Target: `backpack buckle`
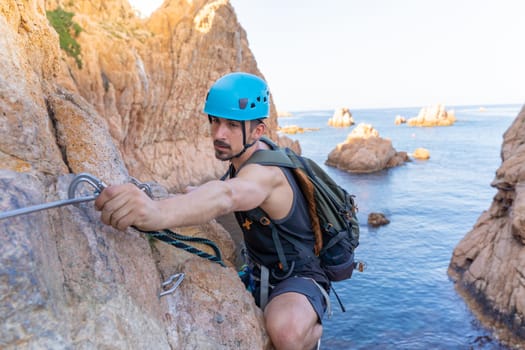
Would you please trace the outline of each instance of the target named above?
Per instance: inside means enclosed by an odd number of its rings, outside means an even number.
[[[268,217],[264,216],[262,217],[261,217],[259,221],[260,223],[261,224],[265,226],[269,226],[271,223],[270,219]]]

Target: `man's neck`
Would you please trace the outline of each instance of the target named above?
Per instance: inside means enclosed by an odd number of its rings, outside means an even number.
[[[252,154],[258,150],[266,149],[270,149],[269,148],[265,143],[260,140],[258,140],[255,144],[247,149],[240,157],[234,158],[230,161],[236,170],[240,168],[244,162],[246,162],[252,155]]]

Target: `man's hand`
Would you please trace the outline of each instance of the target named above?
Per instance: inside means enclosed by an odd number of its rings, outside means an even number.
[[[103,190],[95,202],[95,208],[101,212],[101,219],[104,224],[110,225],[119,230],[125,231],[130,225],[142,230],[151,231],[161,229],[160,225],[160,209],[157,202],[151,199],[141,190],[132,184],[125,184],[110,186]]]

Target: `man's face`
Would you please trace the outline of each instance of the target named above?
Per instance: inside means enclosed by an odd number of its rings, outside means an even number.
[[[243,131],[242,133],[243,122],[232,120],[210,116],[211,128],[211,133],[213,138],[215,153],[215,157],[220,160],[229,160],[234,155],[239,153],[243,148]]]

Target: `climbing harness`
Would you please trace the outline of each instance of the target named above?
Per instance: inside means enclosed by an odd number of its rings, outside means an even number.
[[[161,288],[162,290],[163,288],[164,291],[160,293],[159,298],[174,292],[182,282],[184,280],[185,274],[183,273],[178,273],[169,277],[166,281],[162,283]],[[170,289],[164,290],[167,287],[169,286],[172,285]]]
[[[104,182],[92,175],[87,173],[80,173],[74,177],[68,188],[68,199],[55,201],[13,210],[0,213],[0,220],[16,216],[23,215],[39,211],[58,207],[86,202],[95,200],[98,196],[107,186]],[[151,237],[162,241],[191,253],[219,264],[224,267],[226,266],[222,260],[221,252],[217,246],[213,241],[204,238],[196,237],[190,237],[179,234],[168,229],[157,231],[144,231],[133,227],[134,229]],[[79,185],[84,182],[94,187],[94,191],[91,195],[79,197],[75,197]],[[154,197],[150,186],[131,177],[129,181],[146,193],[150,198]],[[210,254],[185,243],[182,241],[205,244],[210,247],[214,251],[215,255]]]

